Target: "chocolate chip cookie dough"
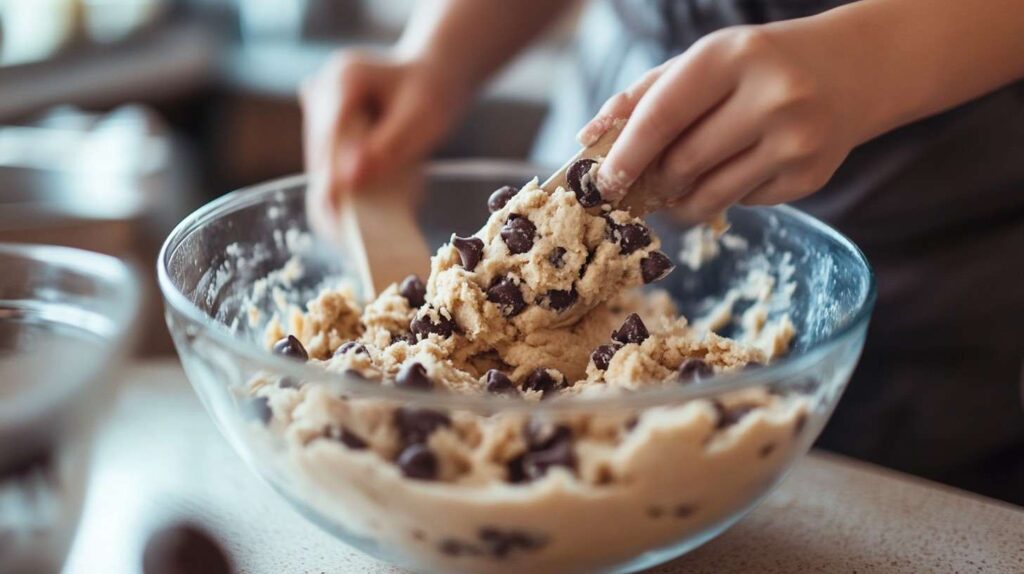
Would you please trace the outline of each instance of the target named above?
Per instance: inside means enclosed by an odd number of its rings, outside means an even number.
[[[779,473],[795,449],[809,410],[805,398],[753,388],[705,399],[635,409],[611,407],[559,411],[545,406],[595,397],[625,395],[642,388],[699,385],[717,374],[764,364],[786,349],[793,330],[787,318],[753,324],[746,335],[761,346],[724,338],[688,324],[665,292],[636,290],[667,276],[674,266],[644,222],[593,197],[587,164],[569,170],[569,188],[547,193],[534,180],[519,190],[505,186],[487,201],[491,214],[483,228],[471,237],[454,237],[435,254],[427,281],[411,276],[362,307],[346,289],[326,290],[300,310],[267,325],[267,343],[274,352],[377,384],[425,392],[501,396],[517,406],[484,414],[468,410],[427,408],[376,398],[346,396],[331,384],[262,377],[252,380],[247,391],[259,427],[284,440],[295,479],[317,495],[308,502],[358,536],[394,550],[404,559],[436,571],[573,572],[624,561],[712,526],[740,510]]]

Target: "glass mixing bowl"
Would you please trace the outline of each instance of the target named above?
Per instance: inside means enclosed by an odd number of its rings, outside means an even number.
[[[111,257],[71,248],[0,243],[0,454],[0,572],[58,572],[75,533],[85,489],[91,440],[105,407],[111,404],[110,372],[126,353],[138,307],[139,291],[136,278],[126,265]]]
[[[697,272],[682,266],[656,286],[666,289],[687,317],[710,317],[723,298],[730,299],[733,319],[719,320],[718,331],[737,332],[749,302],[736,292],[754,272],[771,274],[777,282],[767,318],[787,311],[797,331],[788,356],[765,366],[724,374],[698,384],[653,387],[624,394],[570,396],[536,403],[493,395],[430,393],[372,384],[344,372],[333,372],[268,352],[263,333],[268,316],[289,303],[301,307],[323,288],[346,276],[346,263],[306,232],[303,177],[293,177],[238,191],[206,205],[182,222],[166,240],[158,264],[168,323],[189,379],[213,418],[240,455],[310,520],[363,552],[420,572],[632,572],[677,557],[721,533],[758,503],[814,441],[838,401],[860,355],[875,295],[873,278],[864,256],[848,239],[811,217],[788,207],[731,209],[729,238]],[[461,482],[415,480],[402,475],[393,461],[341,433],[322,440],[290,434],[275,408],[318,392],[324,401],[303,408],[352,409],[374,419],[385,434],[402,413],[431,413],[413,422],[437,427],[438,417],[487,443],[498,428],[519,430],[554,450],[571,449],[584,480],[564,468],[556,468],[534,481],[514,484],[510,477],[483,476]],[[487,194],[502,185],[521,185],[540,171],[524,164],[478,161],[437,163],[425,168],[426,194],[418,217],[423,233],[433,249],[457,234],[473,233],[487,217]],[[647,218],[660,235],[665,253],[679,254],[695,236],[665,214]],[[559,442],[560,425],[609,438],[599,446]],[[254,397],[254,390],[267,385],[283,390],[273,400]]]

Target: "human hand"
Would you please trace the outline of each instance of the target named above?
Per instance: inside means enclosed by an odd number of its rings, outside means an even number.
[[[304,149],[306,168],[311,177],[307,193],[307,210],[314,230],[329,233],[337,223],[337,209],[341,195],[387,172],[422,159],[441,139],[456,119],[468,100],[470,90],[454,80],[439,66],[427,58],[400,58],[389,55],[347,50],[338,53],[321,70],[301,85],[300,100],[304,117]]]
[[[625,127],[599,169],[596,182],[607,200],[619,199],[643,173],[648,191],[663,195],[679,214],[694,221],[704,221],[736,202],[747,204],[774,204],[801,198],[822,188],[852,148],[868,138],[873,127],[864,106],[863,88],[856,84],[855,59],[830,47],[824,32],[806,19],[770,25],[727,28],[709,35],[682,54],[653,69],[629,89],[611,98],[577,136],[584,145],[594,142],[616,118],[628,118]]]

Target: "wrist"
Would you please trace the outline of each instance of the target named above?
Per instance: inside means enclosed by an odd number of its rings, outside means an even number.
[[[856,146],[922,116],[921,110],[927,106],[928,89],[922,89],[917,62],[906,54],[908,39],[898,14],[884,6],[879,10],[874,3],[854,3],[803,20],[808,48],[815,51],[826,64],[822,70],[836,88],[838,102],[849,119],[849,128]]]

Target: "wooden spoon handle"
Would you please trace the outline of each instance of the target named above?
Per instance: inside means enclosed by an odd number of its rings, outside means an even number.
[[[416,220],[416,205],[422,193],[422,175],[418,169],[407,167],[388,174],[348,194],[342,203],[341,216],[347,239],[351,246],[350,253],[361,250],[359,265],[364,274],[362,280],[367,299],[374,297],[393,283],[397,283],[410,274],[415,274],[425,281],[429,274],[430,252]]]
[[[429,272],[430,252],[416,220],[416,206],[422,194],[422,178],[420,170],[414,166],[406,166],[394,170],[354,189],[341,190],[339,202],[337,245],[361,290],[364,300],[370,301],[391,284],[399,282],[409,274],[416,274],[425,280]],[[369,131],[372,122],[367,117],[355,117],[346,121],[346,126],[338,138],[363,138]]]

